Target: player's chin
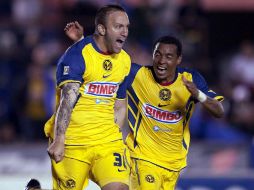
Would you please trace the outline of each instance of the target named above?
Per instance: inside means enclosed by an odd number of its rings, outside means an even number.
[[[116,54],[120,53],[122,49],[123,48],[117,47],[113,49],[113,52]]]
[[[155,73],[157,78],[163,78],[164,74],[159,71],[160,70],[155,69]]]
[[[114,43],[113,49],[114,53],[120,53],[121,49],[122,51],[123,45],[125,43],[116,43],[115,45]]]
[[[156,77],[159,81],[164,80],[166,79],[166,75],[161,73],[157,71],[155,71],[155,73]]]

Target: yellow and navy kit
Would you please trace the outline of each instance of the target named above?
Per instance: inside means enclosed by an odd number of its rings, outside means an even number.
[[[193,98],[190,93],[184,85],[182,80],[182,76],[196,84],[197,88],[203,92],[208,96],[216,99],[220,101],[224,98],[218,95],[213,91],[209,89],[207,84],[203,77],[195,70],[182,68],[177,68],[175,78],[173,82],[164,86],[156,82],[152,68],[148,67],[140,66],[136,64],[132,64],[130,74],[126,83],[127,87],[128,103],[128,116],[129,126],[132,132],[128,135],[126,140],[127,144],[130,149],[131,158],[136,158],[150,162],[170,170],[178,171],[186,166],[186,157],[188,152],[190,140],[189,121],[195,105],[198,101]]]
[[[83,190],[88,184],[88,179],[90,179],[101,187],[114,182],[118,182],[129,185],[129,169],[126,165],[123,157],[126,146],[124,144],[122,140],[120,140],[92,146],[73,146],[65,145],[65,155],[62,161],[57,163],[52,160],[53,188],[54,189],[68,190],[72,189]],[[72,182],[71,184],[68,182]]]
[[[117,98],[122,99],[124,98],[125,88],[121,85],[129,73],[131,65],[130,57],[123,49],[119,54],[107,55],[100,51],[91,35],[72,45],[63,55],[58,62],[56,75],[57,81],[56,108],[59,105],[60,89],[63,84],[70,82],[75,82],[80,83],[79,98],[72,112],[69,125],[66,132],[65,144],[72,145],[90,145],[101,144],[123,138],[118,126],[114,123],[114,103]],[[45,134],[53,138],[55,114],[54,114],[45,126]]]

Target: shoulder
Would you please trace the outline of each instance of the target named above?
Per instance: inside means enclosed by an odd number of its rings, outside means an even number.
[[[180,73],[194,74],[198,74],[199,73],[196,69],[183,67],[177,67],[177,72]]]
[[[122,49],[120,53],[121,59],[122,59],[126,62],[129,67],[131,66],[131,58],[129,54],[124,50]]]
[[[120,53],[121,53],[122,56],[129,57],[130,59],[130,56],[123,48]]]
[[[200,73],[200,72],[195,69],[191,68],[177,67],[177,70],[178,74],[181,74],[187,77],[188,78],[192,78],[193,80],[201,78],[202,80],[203,78],[203,77]]]
[[[145,67],[136,63],[131,63],[131,69],[130,74],[132,75],[136,75],[137,72],[142,68],[143,68]]]
[[[122,49],[120,53],[116,56],[118,56],[117,60],[121,62],[122,65],[123,63],[124,71],[126,74],[127,75],[131,74],[130,73],[131,67],[131,58],[129,54],[124,50]]]
[[[58,66],[63,64],[67,64],[68,65],[73,63],[73,64],[78,62],[79,63],[84,63],[84,59],[82,53],[82,51],[86,45],[90,44],[92,41],[91,37],[89,36],[75,43],[69,47],[61,57],[58,62]]]
[[[90,36],[86,37],[83,39],[75,43],[68,48],[65,53],[68,57],[68,55],[77,54],[81,54],[82,51],[85,46],[91,43],[92,43],[92,38],[93,37]]]

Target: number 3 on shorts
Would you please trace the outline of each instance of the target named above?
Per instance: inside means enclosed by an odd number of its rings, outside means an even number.
[[[125,169],[126,167],[124,160],[123,155],[122,155],[118,153],[113,153],[113,155],[115,158],[114,166],[118,166],[119,167],[124,166]]]

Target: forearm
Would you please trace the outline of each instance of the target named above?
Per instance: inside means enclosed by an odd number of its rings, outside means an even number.
[[[57,112],[55,124],[55,139],[59,138],[64,136],[67,128],[69,124],[70,118],[71,113],[72,109],[67,101],[67,100],[62,99]]]
[[[126,116],[126,110],[122,108],[120,110],[119,108],[116,112],[115,110],[115,124],[116,122],[118,126],[122,129],[124,127]]]
[[[210,114],[214,115],[213,116],[218,118],[223,117],[224,113],[224,110],[222,105],[221,102],[220,102],[215,99],[213,99],[209,97],[203,92],[197,88],[195,84],[191,81],[187,80],[184,76],[182,79],[183,79],[184,84],[189,92],[190,92],[192,97],[200,102],[206,110],[208,110]]]
[[[114,111],[115,113],[114,112],[115,116],[115,123],[119,125],[118,126],[120,127],[121,130],[123,128],[125,123],[127,112],[126,100],[116,100]]]
[[[79,92],[79,84],[77,83],[66,83],[62,88],[61,97],[59,107],[56,114],[55,127],[55,139],[64,139],[66,130],[67,129],[69,124],[72,111],[75,104],[77,100]]]
[[[219,118],[223,117],[224,113],[224,110],[222,105],[221,102],[218,101],[209,97],[207,97],[206,101],[205,101],[202,103],[201,103],[206,110],[215,117]]]

